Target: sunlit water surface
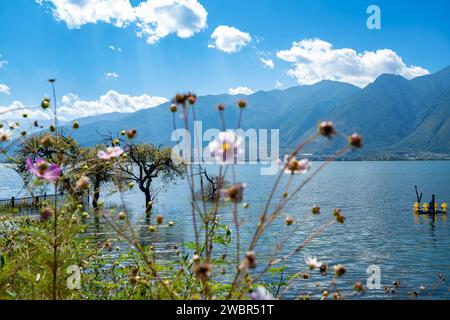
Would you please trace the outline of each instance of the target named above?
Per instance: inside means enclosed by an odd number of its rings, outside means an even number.
[[[424,196],[424,201],[429,201],[433,192],[439,202],[450,202],[450,161],[381,162],[335,162],[326,168],[301,191],[286,207],[281,217],[259,242],[256,251],[260,267],[270,258],[278,241],[284,241],[284,253],[290,252],[308,237],[311,233],[330,219],[333,208],[339,207],[347,219],[344,225],[334,225],[315,239],[302,251],[290,258],[286,263],[285,275],[290,275],[305,269],[304,257],[314,256],[330,265],[341,264],[347,266],[347,273],[337,283],[348,295],[355,281],[360,280],[365,284],[368,276],[365,270],[372,265],[378,265],[381,271],[381,289],[367,290],[361,298],[408,298],[408,291],[418,290],[423,286],[427,289],[420,297],[440,299],[450,298],[448,283],[438,284],[438,274],[450,278],[450,239],[449,224],[446,216],[438,216],[434,221],[427,216],[415,216],[411,209],[415,199],[414,185],[418,185]],[[162,257],[172,256],[174,243],[186,243],[194,240],[188,190],[186,181],[178,181],[168,185],[166,191],[160,193],[156,202],[153,215],[163,214],[166,220],[176,221],[173,228],[161,228],[153,235],[145,231],[144,198],[140,192],[136,191],[126,193],[124,201],[134,223],[142,226],[139,233],[141,240],[147,243],[153,242]],[[258,165],[237,166],[236,173],[239,181],[246,183],[245,200],[251,206],[247,209],[240,208],[242,252],[246,248],[254,232],[256,224],[276,176],[262,176]],[[21,180],[3,166],[0,170],[0,199],[23,194]],[[330,277],[321,277],[313,270],[311,280],[300,280],[284,298],[293,298],[308,291],[318,293],[314,282],[319,281],[323,284],[329,282]],[[386,294],[383,289],[384,285],[391,286],[394,280],[400,280],[400,291],[395,294]],[[226,206],[220,213],[222,220],[233,228],[230,206]],[[105,200],[108,205],[113,206],[121,203],[120,195],[110,193]],[[288,228],[281,222],[288,213],[297,219],[293,226]],[[320,204],[322,213],[318,216],[311,216],[310,209],[313,204]],[[232,258],[235,253],[234,242],[226,253]],[[105,227],[101,236],[106,238],[112,236]],[[304,178],[299,176],[293,181],[294,186]],[[285,236],[297,229],[286,241]],[[320,162],[313,162],[313,168],[319,166]]]

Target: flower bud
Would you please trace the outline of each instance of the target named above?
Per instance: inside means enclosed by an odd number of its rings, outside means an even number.
[[[339,264],[337,266],[336,264],[333,268],[334,271],[336,276],[340,277],[344,275],[346,273],[346,269],[343,265]]]
[[[169,107],[170,112],[174,113],[177,112],[178,108],[177,105],[174,104]]]
[[[313,206],[311,210],[312,214],[316,215],[320,214],[320,206],[316,205],[313,205]]]
[[[353,287],[355,291],[360,292],[364,291],[364,287],[362,282],[360,281],[356,281],[358,282],[355,282]]]
[[[291,216],[287,216],[285,219],[285,224],[288,226],[292,225],[294,222],[294,218]]]
[[[332,122],[330,121],[324,121],[319,124],[319,133],[323,136],[330,138],[334,135],[336,134],[334,126]]]
[[[363,141],[362,136],[356,133],[355,133],[348,137],[348,142],[351,147],[355,149],[361,148],[363,145]]]
[[[50,99],[48,98],[44,98],[41,103],[41,107],[44,109],[48,109],[50,106]]]
[[[126,131],[126,134],[129,139],[133,139],[137,134],[137,130],[136,129],[133,129]]]
[[[247,105],[246,101],[241,99],[242,100],[239,100],[237,104],[239,108],[243,109],[247,107]]]

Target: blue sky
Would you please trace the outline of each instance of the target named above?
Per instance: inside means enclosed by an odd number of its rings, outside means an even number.
[[[66,96],[65,103],[68,108],[74,107],[74,101],[78,101],[73,117],[80,116],[83,108],[97,108],[104,101],[113,108],[125,103],[136,109],[154,105],[153,97],[169,98],[179,91],[191,90],[199,94],[226,93],[232,88],[246,87],[235,91],[271,90],[277,87],[284,88],[298,84],[310,84],[326,78],[349,82],[363,87],[381,72],[399,73],[408,78],[436,71],[450,65],[450,3],[446,1],[371,1],[355,0],[341,1],[197,0],[39,0],[0,0],[0,107],[6,108],[15,102],[30,105],[36,104],[49,89],[46,79],[56,77],[59,97]],[[366,27],[367,7],[375,3],[381,10],[381,30],[370,30]],[[172,16],[156,16],[162,11],[154,10],[155,5],[170,11]],[[139,11],[134,11],[142,2],[148,6]],[[137,33],[144,30],[143,24],[148,27],[140,38]],[[117,94],[105,96],[111,89]]]

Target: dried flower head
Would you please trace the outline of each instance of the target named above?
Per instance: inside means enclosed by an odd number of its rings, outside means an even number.
[[[330,138],[334,135],[336,134],[336,132],[333,123],[330,121],[324,121],[319,124],[319,133],[323,136]]]
[[[47,135],[43,135],[40,140],[40,144],[45,147],[47,147],[51,146],[52,142],[52,136],[49,134],[45,134]]]
[[[177,95],[173,98],[173,102],[177,104],[185,105],[187,98],[188,100],[188,95],[184,94],[175,94]]]
[[[247,107],[247,103],[246,101],[241,99],[241,100],[238,101],[237,104],[239,108],[243,109]]]
[[[337,266],[336,264],[333,268],[334,271],[336,276],[339,277],[343,276],[346,272],[346,268],[343,265],[339,264]]]
[[[119,211],[118,218],[119,220],[123,220],[126,219],[127,216],[126,212],[122,211],[120,213]]]
[[[50,207],[45,207],[40,210],[40,221],[43,222],[48,221],[53,214],[53,209]]]
[[[343,223],[345,222],[345,218],[341,213],[341,209],[337,208],[336,207],[333,211],[333,215],[338,223],[344,224]]]
[[[164,220],[164,216],[162,215],[157,215],[156,220],[157,224],[159,225],[163,224]]]
[[[80,190],[85,190],[89,189],[90,183],[90,179],[88,177],[84,176],[83,176],[79,178],[76,183],[75,189]]]
[[[242,183],[238,183],[222,191],[227,199],[228,199],[234,203],[238,203],[242,202],[243,198],[244,190],[246,186],[246,185]]]
[[[127,137],[130,139],[131,139],[135,138],[137,134],[137,130],[135,129],[129,129],[131,130],[127,130],[126,133]]]
[[[190,93],[188,97],[188,101],[190,105],[192,105],[196,103],[197,98],[196,94]]]
[[[313,205],[313,206],[311,210],[312,214],[316,215],[320,214],[320,206],[316,205]]]
[[[326,276],[328,272],[328,265],[324,263],[323,262],[319,269],[320,273],[322,276]]]
[[[77,129],[81,126],[79,124],[76,120],[74,123],[73,121],[72,128],[76,130]]]
[[[138,268],[136,266],[132,266],[130,269],[129,278],[130,284],[135,285],[138,279]]]
[[[204,263],[199,263],[194,265],[194,272],[197,277],[201,280],[203,281],[209,279],[211,275],[212,271],[212,266],[210,263],[206,262]]]
[[[256,268],[257,264],[256,255],[254,251],[250,251],[246,253],[244,262],[246,267],[252,269]]]
[[[218,104],[217,106],[217,110],[220,112],[225,110],[225,105],[223,104]]]

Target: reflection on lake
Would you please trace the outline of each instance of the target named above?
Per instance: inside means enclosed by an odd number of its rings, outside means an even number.
[[[449,224],[446,216],[438,216],[434,222],[427,216],[415,216],[411,208],[415,200],[414,184],[418,185],[424,195],[423,201],[430,201],[432,193],[436,194],[436,202],[450,202],[450,161],[414,161],[408,162],[335,162],[318,175],[285,209],[279,223],[274,224],[260,241],[256,251],[260,265],[272,255],[276,243],[285,237],[288,228],[281,222],[286,214],[292,215],[301,226],[285,243],[285,252],[292,250],[318,227],[328,221],[334,207],[339,207],[347,219],[345,225],[334,225],[317,238],[303,251],[288,260],[286,274],[293,274],[305,268],[304,257],[313,256],[332,265],[339,263],[347,266],[347,274],[342,278],[340,287],[350,289],[356,280],[361,280],[365,285],[367,277],[366,270],[369,265],[378,265],[381,270],[381,285],[391,285],[394,280],[399,280],[401,284],[400,296],[405,299],[409,290],[418,290],[421,285],[430,288],[437,284],[438,273],[450,278],[450,239]],[[166,221],[172,220],[176,222],[174,227],[161,228],[155,233],[145,232],[144,196],[137,191],[126,193],[125,204],[132,217],[133,222],[143,226],[140,230],[141,240],[148,242],[153,241],[161,255],[172,250],[173,244],[193,241],[193,233],[188,188],[184,180],[169,185],[166,192],[162,192],[155,203],[153,216],[163,214]],[[239,181],[246,182],[245,199],[251,206],[247,209],[240,209],[241,227],[241,241],[245,249],[254,231],[257,220],[274,181],[275,176],[260,176],[258,165],[237,166],[236,171]],[[4,168],[0,170],[0,178],[3,182],[0,191],[0,198],[7,198],[19,192],[22,187],[20,181],[7,172]],[[448,298],[450,294],[448,284],[435,287],[432,298]],[[363,298],[392,298],[397,296],[388,295],[382,290],[368,290]],[[229,205],[219,213],[223,221],[232,227],[232,218]],[[120,195],[112,194],[103,199],[110,205],[120,204]],[[322,213],[318,216],[310,216],[310,207],[315,204],[320,204]],[[305,289],[305,282],[300,286],[292,289],[289,298],[293,298]],[[102,227],[100,236],[108,238],[107,228]],[[230,245],[229,257],[233,257],[234,245]],[[312,287],[318,278],[313,277],[308,286]],[[319,163],[314,161],[313,166],[317,167]]]

